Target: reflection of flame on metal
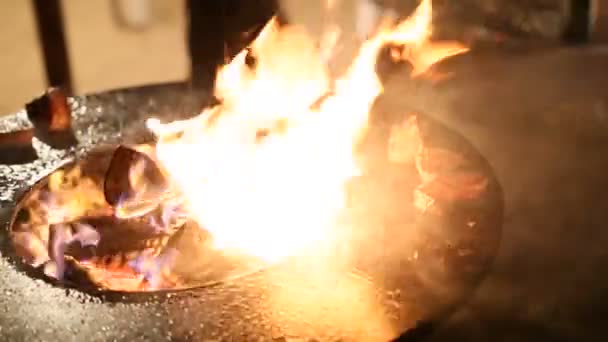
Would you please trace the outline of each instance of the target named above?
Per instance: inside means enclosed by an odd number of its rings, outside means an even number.
[[[292,267],[289,274],[278,274],[272,278],[272,282],[276,285],[269,299],[269,303],[274,321],[289,321],[290,317],[285,317],[285,312],[298,312],[293,326],[303,326],[310,325],[309,331],[301,335],[314,336],[322,335],[322,332],[314,331],[313,327],[318,326],[319,320],[322,316],[322,326],[328,331],[334,329],[348,336],[358,336],[361,340],[376,341],[388,341],[395,336],[394,328],[389,323],[388,314],[380,299],[382,295],[374,283],[363,276],[353,272],[344,272],[331,267],[327,267],[326,262],[316,258]]]

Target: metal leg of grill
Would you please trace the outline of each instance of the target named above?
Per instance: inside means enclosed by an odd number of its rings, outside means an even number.
[[[69,93],[72,93],[72,80],[70,70],[70,66],[64,30],[62,13],[60,0],[32,0],[39,38],[41,45],[48,85],[54,87],[61,87]]]

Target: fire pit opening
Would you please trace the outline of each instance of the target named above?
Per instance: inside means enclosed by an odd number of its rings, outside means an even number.
[[[104,190],[112,163],[121,159],[121,151],[131,151],[125,147],[103,149],[89,154],[86,158],[65,165],[37,183],[26,193],[18,204],[11,224],[10,235],[16,254],[28,264],[40,270],[48,279],[68,286],[129,292],[185,288],[203,286],[257,270],[261,264],[251,258],[246,259],[234,254],[228,254],[209,248],[210,235],[193,221],[181,216],[170,200],[164,201],[161,209],[159,201],[147,203],[140,198],[112,206],[106,198]],[[119,173],[117,177],[129,178],[127,173]]]

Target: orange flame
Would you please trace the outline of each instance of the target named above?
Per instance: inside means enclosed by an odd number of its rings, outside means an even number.
[[[221,105],[208,109],[194,119],[163,124],[154,119],[148,120],[148,127],[158,136],[157,157],[185,199],[189,213],[213,235],[215,247],[249,254],[272,262],[334,240],[333,230],[345,205],[344,184],[359,172],[353,154],[353,147],[366,128],[369,111],[376,97],[382,93],[382,86],[375,72],[377,53],[387,43],[406,44],[415,57],[411,61],[420,73],[443,57],[466,51],[463,47],[431,54],[416,55],[430,45],[431,1],[425,0],[411,18],[390,29],[383,29],[373,38],[363,44],[357,57],[346,74],[335,82],[334,92],[316,107],[310,105],[329,92],[330,82],[321,54],[307,35],[299,27],[279,28],[275,20],[271,20],[250,47],[258,59],[254,70],[245,63],[246,51],[241,52],[234,60],[219,71],[215,93],[223,101]],[[178,140],[174,135],[175,131],[183,133]]]

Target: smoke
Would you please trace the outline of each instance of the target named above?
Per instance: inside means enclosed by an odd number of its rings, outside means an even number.
[[[372,35],[379,26],[381,19],[395,18],[396,14],[393,10],[384,8],[372,0],[358,0],[354,1],[336,0],[308,1],[288,0],[281,0],[280,5],[281,11],[290,24],[303,26],[318,46],[327,51],[322,51],[322,55],[326,56],[328,67],[334,75],[341,74],[352,62],[358,51],[360,44]]]

